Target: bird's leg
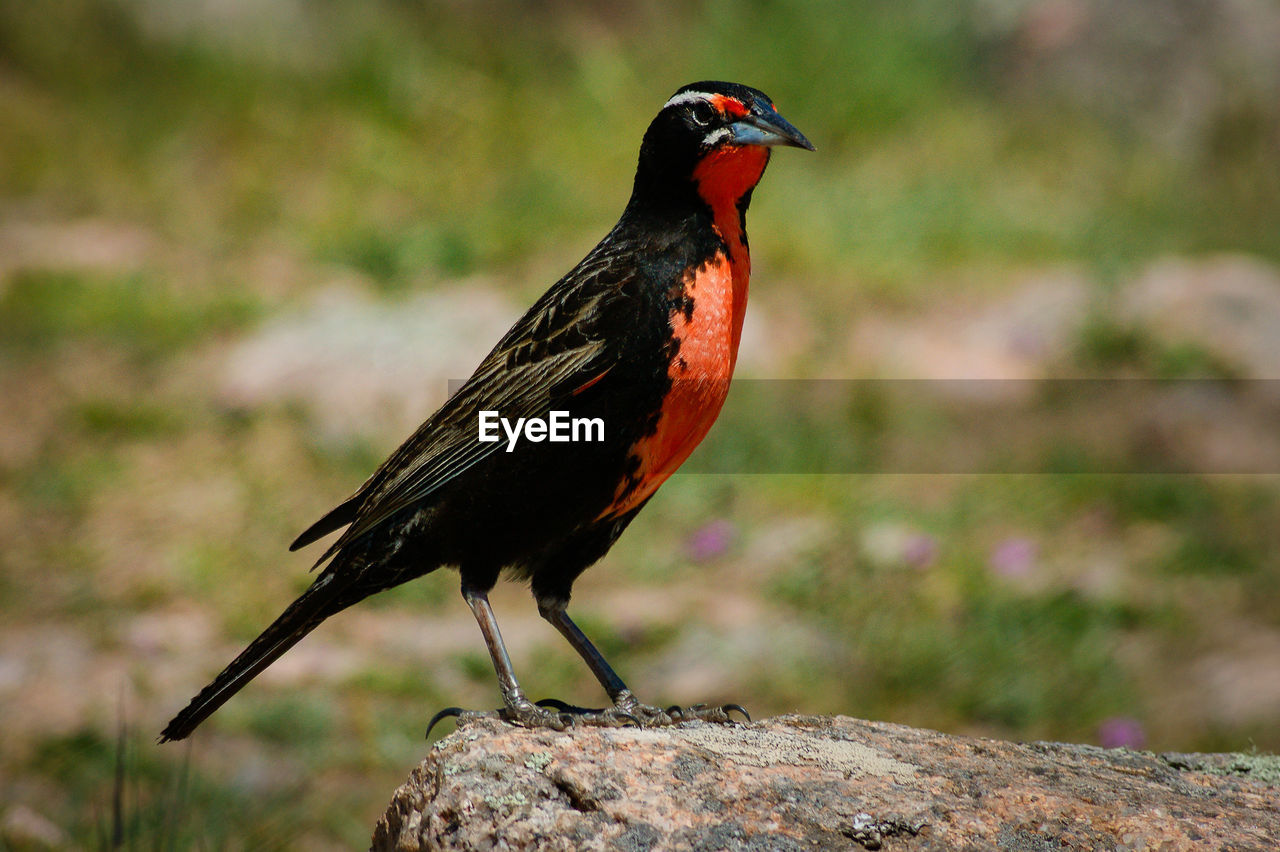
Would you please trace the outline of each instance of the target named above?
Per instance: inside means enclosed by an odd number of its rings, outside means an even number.
[[[540,615],[551,624],[564,636],[583,659],[611,698],[616,703],[635,700],[629,689],[608,663],[603,656],[567,614],[565,600],[540,598],[537,600]]]
[[[525,696],[517,680],[496,619],[487,597],[487,593],[464,584],[462,588],[462,595],[476,618],[492,661],[502,694],[505,706],[516,711],[524,710],[532,705]]]
[[[728,711],[737,710],[750,721],[747,710],[736,704],[713,707],[701,705],[685,708],[674,706],[665,709],[640,703],[599,651],[567,614],[567,601],[557,597],[539,597],[537,601],[540,615],[559,631],[584,660],[614,703],[614,707],[601,710],[586,710],[565,705],[560,702],[540,702],[546,705],[577,714],[590,723],[606,725],[637,724],[644,726],[672,725],[682,721],[697,720],[725,723],[732,721]]]
[[[476,588],[463,581],[462,595],[472,611],[480,628],[494,667],[502,693],[504,706],[496,711],[476,711],[453,707],[439,711],[430,722],[427,731],[428,736],[436,723],[445,718],[456,717],[460,723],[481,718],[496,718],[527,727],[548,727],[562,730],[574,722],[574,717],[557,709],[539,706],[528,700],[518,682],[485,590]]]

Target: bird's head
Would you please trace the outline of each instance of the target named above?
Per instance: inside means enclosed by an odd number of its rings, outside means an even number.
[[[815,148],[798,129],[780,115],[767,95],[756,89],[737,83],[706,81],[683,86],[666,102],[645,133],[636,178],[636,195],[668,196],[694,189],[709,203],[714,203],[709,194],[728,197],[733,202],[756,185],[768,161],[771,146],[792,146],[811,150]]]

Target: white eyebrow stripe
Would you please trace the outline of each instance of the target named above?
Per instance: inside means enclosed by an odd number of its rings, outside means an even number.
[[[689,103],[700,100],[710,102],[712,97],[711,93],[696,91],[687,91],[676,94],[665,103],[663,109],[673,106]]]

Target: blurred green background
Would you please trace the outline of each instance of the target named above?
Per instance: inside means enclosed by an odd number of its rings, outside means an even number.
[[[388,593],[328,622],[204,725],[190,748],[152,744],[162,724],[308,583],[311,555],[286,553],[292,536],[350,492],[474,364],[521,310],[604,234],[625,204],[641,132],[670,92],[693,79],[735,79],[765,89],[819,152],[779,151],[751,209],[754,286],[739,375],[760,378],[1207,378],[1224,384],[1280,375],[1280,13],[1270,0],[1025,0],[645,3],[368,0],[0,0],[0,747],[0,847],[110,846],[116,790],[127,848],[344,848],[363,845],[393,790],[424,752],[424,722],[442,705],[495,706],[499,698],[477,629],[445,573]],[[1042,464],[1022,474],[682,475],[672,479],[606,560],[580,581],[572,610],[641,697],[654,702],[741,701],[755,713],[843,713],[967,733],[1191,750],[1280,750],[1280,479],[1273,475],[1109,474],[1046,440]],[[1274,419],[1220,423],[1195,399],[1179,410],[1088,421],[1142,455],[1169,447],[1209,468],[1275,440]],[[514,585],[494,599],[527,691],[590,704],[602,697],[587,671]],[[871,399],[811,442],[890,441],[910,414]],[[730,459],[778,414],[726,418],[701,453]]]

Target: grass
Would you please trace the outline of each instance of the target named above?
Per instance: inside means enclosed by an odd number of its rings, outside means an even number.
[[[96,345],[127,356],[145,366],[209,338],[244,329],[258,312],[258,305],[247,294],[223,291],[204,296],[178,292],[154,281],[136,276],[104,279],[84,274],[52,272],[20,272],[12,277],[0,298],[0,339],[5,352],[13,357],[44,355],[61,345]]]
[[[794,365],[797,377],[863,375],[843,356],[859,317],[876,310],[903,317],[1000,292],[1027,270],[1068,266],[1090,278],[1098,306],[1156,257],[1238,252],[1280,262],[1280,183],[1274,165],[1275,104],[1234,102],[1193,145],[1178,148],[1050,90],[1019,90],[976,5],[778,0],[617,9],[591,4],[230,4],[230,24],[178,3],[170,17],[138,14],[141,0],[0,1],[0,447],[0,601],[8,653],[53,671],[1,711],[0,799],[31,804],[81,847],[318,848],[358,846],[424,745],[420,733],[435,708],[497,701],[490,665],[447,571],[406,586],[329,622],[307,643],[318,673],[260,682],[216,716],[191,750],[152,747],[149,733],[309,581],[307,557],[286,554],[289,538],[359,483],[392,447],[368,435],[322,438],[305,406],[236,407],[217,395],[217,366],[228,345],[343,282],[389,301],[432,287],[499,287],[515,306],[533,298],[612,224],[628,193],[638,140],[657,103],[683,82],[713,76],[761,85],[820,150],[776,158],[751,208],[758,294],[799,314],[810,343]],[[584,576],[571,612],[646,700],[742,700],[754,713],[839,712],[1007,737],[1094,740],[1107,718],[1137,717],[1156,749],[1280,748],[1273,717],[1214,717],[1198,663],[1280,629],[1276,477],[1101,473],[1119,457],[1151,472],[1140,442],[1096,446],[1075,436],[1050,397],[993,422],[888,382],[824,404],[821,382],[738,385],[713,438],[645,511],[602,566]],[[1237,379],[1239,369],[1202,344],[1187,344],[1098,308],[1058,366],[1068,376]],[[524,647],[513,649],[531,692],[595,704],[600,689],[518,589],[505,589],[496,606]],[[996,475],[904,472],[946,436],[986,430]],[[670,694],[681,672],[719,671],[724,695]],[[109,838],[117,757],[130,784],[121,844]],[[732,522],[724,552],[697,555],[688,541],[714,521]],[[146,236],[127,248],[64,225],[86,221]],[[143,708],[121,747],[115,733],[118,689]],[[466,640],[410,641],[455,619]],[[325,670],[338,647],[358,651],[355,667]],[[1043,441],[1029,423],[1066,427]]]

